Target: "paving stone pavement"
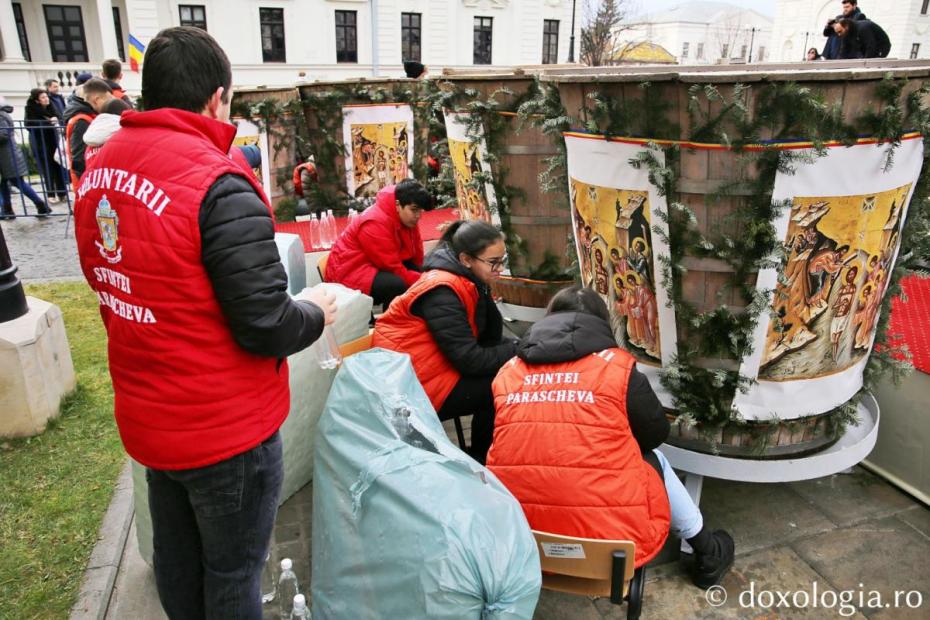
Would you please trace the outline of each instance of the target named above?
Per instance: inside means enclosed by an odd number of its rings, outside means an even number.
[[[930,585],[925,559],[930,557],[930,510],[858,466],[850,473],[799,483],[757,485],[706,479],[701,506],[710,527],[730,528],[737,542],[737,558],[733,569],[721,583],[728,596],[725,603],[717,607],[710,605],[703,592],[692,586],[676,561],[648,568],[642,617],[646,620],[712,619],[809,619],[836,618],[901,619],[930,617]],[[165,620],[158,601],[151,569],[139,557],[133,530],[127,544],[106,617],[112,619]],[[281,506],[274,534],[271,560],[277,564],[283,556],[292,558],[299,581],[305,585],[310,579],[312,485],[306,486]],[[611,605],[610,601],[543,591],[533,620],[618,620],[626,617],[626,606]],[[857,609],[861,590],[866,605],[875,590],[889,607]],[[778,593],[787,593],[790,607],[780,606]],[[846,596],[851,601],[841,615],[839,604]],[[920,606],[908,609],[904,593],[910,593],[910,602]],[[275,609],[269,609],[264,620],[276,618]],[[802,604],[815,595],[819,604]],[[895,608],[895,590],[903,592]],[[452,423],[446,426],[454,442]]]
[[[20,217],[0,223],[13,262],[18,268],[17,276],[24,282],[79,279],[83,278],[79,263],[74,235],[74,220],[65,216],[66,206],[58,205],[51,205],[56,212],[62,214],[43,219],[32,217]]]

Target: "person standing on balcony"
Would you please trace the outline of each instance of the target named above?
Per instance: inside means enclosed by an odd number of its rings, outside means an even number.
[[[0,200],[0,219],[10,219],[15,217],[12,206],[11,186],[15,187],[33,202],[37,209],[39,216],[47,216],[51,211],[48,206],[36,193],[28,181],[24,178],[28,173],[28,164],[19,144],[15,138],[15,126],[11,114],[14,108],[6,102],[5,98],[0,94]]]
[[[828,20],[822,35],[828,38],[822,54],[822,59],[829,60],[840,59],[840,48],[841,44],[840,39],[835,30],[834,27],[838,20],[845,18],[856,20],[865,20],[866,16],[858,7],[858,0],[844,0],[841,2],[842,12],[833,19]]]
[[[271,207],[253,173],[228,155],[237,131],[230,121],[232,74],[229,58],[209,34],[195,27],[175,27],[159,31],[146,48],[142,78],[143,112],[125,111],[120,128],[92,158],[76,191],[75,232],[82,271],[97,296],[108,338],[109,366],[114,388],[116,421],[127,453],[145,466],[153,528],[154,570],[159,598],[169,618],[262,618],[260,578],[274,525],[283,474],[280,427],[288,414],[290,401],[287,357],[309,346],[335,318],[335,297],[318,288],[304,302],[291,299],[275,242]]]
[[[25,106],[25,124],[29,134],[30,145],[33,156],[44,183],[46,196],[50,202],[66,199],[65,172],[54,158],[58,147],[59,126],[61,118],[52,104],[48,94],[45,90],[37,88],[32,90]]]

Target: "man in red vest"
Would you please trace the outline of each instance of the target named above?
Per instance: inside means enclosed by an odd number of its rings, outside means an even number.
[[[162,604],[170,618],[262,618],[260,578],[276,513],[283,471],[279,428],[288,414],[290,400],[286,357],[312,344],[335,315],[333,296],[318,292],[305,304],[288,296],[286,276],[276,249],[271,208],[252,172],[228,154],[236,132],[229,120],[232,73],[226,54],[204,30],[188,27],[163,29],[148,45],[142,81],[144,112],[125,111],[120,128],[90,161],[76,191],[76,236],[83,272],[97,296],[108,337],[109,366],[114,388],[116,421],[127,453],[147,468],[156,581]]]

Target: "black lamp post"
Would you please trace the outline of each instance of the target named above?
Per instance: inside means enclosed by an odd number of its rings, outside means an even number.
[[[758,29],[752,26],[751,31],[751,40],[749,49],[748,62],[749,63],[753,62],[752,61],[752,57],[754,40],[754,34]]]
[[[0,323],[7,322],[25,315],[29,311],[22,285],[15,274],[17,269],[13,264],[6,243],[2,228],[0,228]]]
[[[572,17],[570,38],[568,58],[569,63],[574,63],[575,32],[575,24],[576,4],[576,0],[572,0]]]

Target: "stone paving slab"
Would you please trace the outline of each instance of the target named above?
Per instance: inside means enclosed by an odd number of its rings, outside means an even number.
[[[0,223],[13,262],[18,268],[18,277],[24,282],[37,281],[83,279],[78,258],[74,232],[74,222],[73,218],[68,222],[67,216],[54,216],[44,219],[22,217]],[[67,211],[65,206],[51,205],[56,212]]]
[[[844,526],[869,518],[889,515],[913,507],[914,501],[904,493],[889,485],[879,477],[859,467],[855,467],[850,474],[838,474],[823,478],[806,481],[788,483],[789,487],[804,498],[837,525]]]

